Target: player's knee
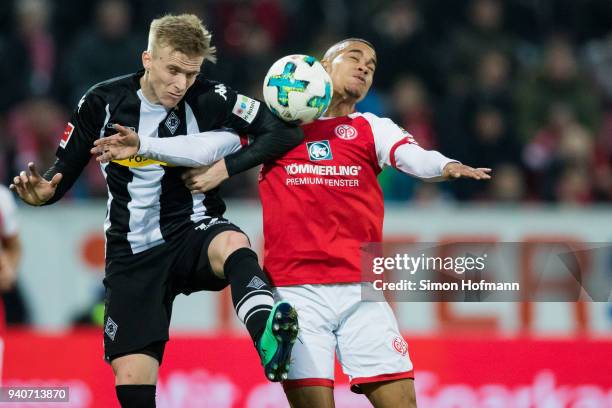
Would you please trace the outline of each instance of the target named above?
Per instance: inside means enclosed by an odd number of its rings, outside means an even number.
[[[223,262],[233,253],[237,250],[243,248],[250,248],[250,244],[248,239],[246,235],[240,232],[233,231],[229,231],[226,238],[225,243],[225,247],[223,250]]]
[[[216,274],[223,274],[223,266],[231,254],[242,248],[250,248],[250,244],[246,235],[240,232],[234,231],[225,231],[214,238],[209,247],[208,250],[209,261],[213,271]]]
[[[137,354],[131,354],[114,359],[111,363],[111,365],[115,374],[115,385],[139,385],[146,384],[151,385],[156,383],[159,364],[155,359],[147,355]]]
[[[152,375],[150,373],[139,371],[129,367],[121,367],[116,371],[115,376],[115,383],[118,385],[128,385],[143,384],[147,384],[151,383],[151,379]]]

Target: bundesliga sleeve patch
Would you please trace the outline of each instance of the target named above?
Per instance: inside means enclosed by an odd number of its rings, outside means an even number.
[[[258,112],[260,106],[260,102],[238,93],[236,102],[233,108],[232,113],[239,117],[250,124],[252,123]]]
[[[72,123],[68,122],[65,129],[62,137],[60,143],[60,147],[64,149],[69,141],[74,130],[74,126]]]

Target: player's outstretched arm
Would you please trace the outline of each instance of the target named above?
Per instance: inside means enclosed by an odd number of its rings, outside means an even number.
[[[488,168],[475,168],[456,162],[451,162],[446,165],[443,170],[442,177],[448,179],[469,178],[479,180],[486,180],[491,179],[490,173],[492,169]]]
[[[435,182],[463,178],[469,178],[479,180],[487,180],[491,178],[490,173],[492,169],[486,168],[474,168],[463,164],[455,160],[448,158],[437,151],[433,150],[426,150],[415,144],[407,141],[402,143],[395,149],[390,150],[388,154],[390,163],[399,170],[403,172],[422,179],[429,182]]]
[[[373,131],[376,153],[380,167],[389,165],[405,173],[429,182],[433,182],[463,178],[469,178],[479,180],[487,180],[491,178],[489,168],[475,168],[465,165],[434,150],[426,150],[421,147],[408,132],[387,118],[379,118],[372,114],[367,113],[363,116],[370,122]]]
[[[117,133],[110,136],[98,139],[94,141],[94,146],[91,150],[91,154],[96,155],[96,161],[102,163],[107,163],[113,160],[120,160],[127,159],[137,154],[140,146],[140,139],[138,134],[134,131],[115,123],[113,126]]]
[[[191,168],[210,165],[227,155],[237,151],[241,146],[241,140],[238,134],[226,129],[217,129],[200,133],[167,138],[147,137],[141,137],[135,132],[119,125],[114,125],[119,133],[96,140],[90,152],[95,155],[98,162],[105,163],[114,160],[122,160],[137,155],[156,160],[175,166],[187,167]]]
[[[39,174],[34,164],[29,162],[28,167],[30,172],[29,176],[24,170],[18,176],[14,177],[13,182],[8,188],[17,193],[21,200],[30,205],[35,206],[41,206],[51,199],[55,194],[58,185],[62,179],[63,175],[60,173],[55,174],[49,182]]]

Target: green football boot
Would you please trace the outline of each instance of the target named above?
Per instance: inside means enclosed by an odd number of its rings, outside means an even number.
[[[291,352],[299,331],[297,312],[288,302],[281,301],[274,306],[266,323],[264,331],[256,345],[267,379],[273,382],[278,382],[287,379],[287,375],[289,370]]]

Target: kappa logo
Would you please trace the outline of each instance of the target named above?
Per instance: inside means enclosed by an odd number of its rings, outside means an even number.
[[[354,139],[358,136],[358,132],[357,131],[353,126],[344,124],[342,124],[335,127],[334,131],[335,135],[339,138],[343,140],[350,140]]]
[[[116,130],[114,128],[115,123],[108,122],[106,126],[107,129],[110,129],[116,132]],[[131,126],[125,126],[121,125],[124,127],[134,132],[136,132],[136,128]]]
[[[108,337],[113,341],[115,340],[115,337],[118,329],[118,325],[109,317],[108,316],[107,321],[105,327],[105,332]]]
[[[215,87],[214,92],[220,95],[223,99],[227,101],[227,97],[226,94],[227,90],[224,84],[216,84]]]
[[[395,350],[403,356],[407,356],[408,348],[407,344],[403,338],[399,336],[395,336],[392,342],[392,343]]]
[[[264,281],[258,277],[256,276],[255,275],[247,285],[247,287],[253,288],[258,290],[259,289],[266,285]]]
[[[83,105],[84,102],[87,95],[88,94],[84,94],[79,101],[77,107],[77,113],[79,113],[82,105]]]
[[[307,148],[310,160],[314,161],[329,160],[333,159],[332,153],[329,141],[323,140],[324,141],[310,142],[307,143]]]
[[[199,230],[204,231],[211,227],[215,225],[222,224],[227,224],[231,223],[228,220],[224,219],[220,219],[216,217],[215,217],[203,221],[201,224],[196,227],[195,226],[195,230]]]
[[[170,115],[168,117],[165,122],[166,127],[170,130],[171,134],[174,134],[180,124],[180,121],[178,117],[173,110]]]

